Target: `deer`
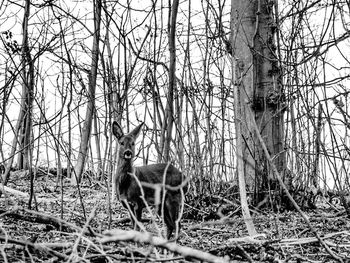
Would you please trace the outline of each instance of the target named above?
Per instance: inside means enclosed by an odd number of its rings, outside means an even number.
[[[184,194],[187,190],[187,181],[183,174],[174,166],[169,163],[159,163],[134,167],[133,160],[135,156],[135,142],[139,135],[144,123],[142,123],[136,127],[130,132],[125,134],[117,121],[112,122],[112,134],[116,137],[118,142],[117,161],[117,167],[116,171],[113,175],[112,184],[112,199],[116,195],[124,207],[128,208],[132,224],[134,229],[138,229],[138,222],[141,222],[143,209],[148,205],[156,206],[158,214],[163,218],[167,231],[167,239],[170,239],[174,230],[176,239],[180,229],[181,209],[183,204]],[[161,192],[161,198],[157,197]],[[163,202],[156,201],[161,199]]]

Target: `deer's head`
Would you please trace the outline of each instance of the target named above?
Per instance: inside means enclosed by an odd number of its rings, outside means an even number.
[[[135,142],[140,132],[143,125],[143,123],[142,123],[135,128],[130,132],[128,134],[124,134],[122,129],[119,124],[115,121],[114,121],[112,125],[112,131],[118,140],[119,146],[119,154],[118,158],[121,158],[125,160],[132,160],[132,159],[135,155]]]

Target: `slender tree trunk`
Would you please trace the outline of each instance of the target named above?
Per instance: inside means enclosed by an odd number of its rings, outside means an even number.
[[[32,110],[34,82],[34,68],[30,53],[28,41],[28,24],[30,12],[30,0],[25,1],[24,16],[22,27],[23,34],[22,47],[22,67],[21,76],[23,84],[22,85],[22,95],[21,106],[16,127],[9,160],[7,163],[3,179],[4,184],[6,184],[9,178],[10,170],[13,164],[14,158],[18,143],[20,148],[18,152],[17,161],[18,168],[23,169],[28,169],[30,161],[32,148]]]
[[[179,0],[174,0],[171,10],[170,24],[169,33],[169,51],[170,55],[169,74],[169,87],[167,97],[166,115],[165,126],[166,131],[163,149],[162,157],[165,162],[169,161],[170,155],[170,147],[172,136],[172,132],[174,120],[174,94],[176,90],[176,82],[175,78],[176,64],[176,48],[175,41],[176,41],[175,37],[177,16],[179,3]]]
[[[2,89],[2,93],[3,97],[1,97],[1,92],[0,95],[0,105],[1,103],[0,114],[1,117],[0,122],[0,158],[1,162],[5,160],[3,145],[4,143],[4,135],[5,133],[3,127],[4,127],[5,119],[5,115],[6,107],[9,101],[8,98],[9,92],[8,94],[8,89],[7,85],[4,85]],[[8,83],[8,80],[6,74],[5,77],[5,83]],[[2,175],[2,172],[0,170],[0,176]],[[0,178],[1,180],[2,178],[0,177]],[[7,71],[7,66],[6,69]]]
[[[236,101],[236,131],[238,140],[237,151],[243,167],[239,167],[238,171],[243,174],[248,190],[253,193],[253,203],[257,204],[264,199],[269,191],[279,189],[277,182],[259,143],[254,128],[254,122],[256,122],[267,147],[274,159],[275,164],[279,171],[284,172],[285,165],[283,143],[283,98],[280,80],[280,73],[274,52],[276,48],[275,44],[274,33],[276,29],[273,19],[273,8],[264,1],[232,0],[232,8],[231,12],[232,26],[231,44],[235,63],[235,86],[238,90]],[[249,117],[254,116],[255,120]]]
[[[28,40],[28,25],[30,13],[30,1],[26,0],[25,5],[23,25],[22,58],[22,73],[21,75],[23,83],[22,96],[23,102],[24,102],[22,110],[24,111],[24,118],[22,124],[20,138],[20,151],[18,161],[18,165],[20,169],[29,169],[30,158],[32,149],[32,109],[34,89],[34,67],[30,52]]]
[[[243,129],[246,127],[243,125],[243,116],[245,107],[244,107],[239,103],[242,96],[241,91],[238,85],[234,86],[235,116],[236,138],[236,142],[237,168],[237,172],[240,192],[240,196],[242,209],[242,213],[249,235],[253,236],[257,234],[250,212],[248,203],[246,190],[247,182],[247,172],[253,173],[253,166],[246,166],[248,159],[246,158],[250,156],[245,155],[245,150],[243,146],[245,142],[244,141],[241,135],[243,135]],[[234,63],[234,59],[232,59],[232,72],[236,72],[236,75],[233,76],[233,84],[236,84],[239,77],[236,67]],[[254,162],[254,158],[250,158],[250,162]]]
[[[316,189],[320,188],[319,187],[319,182],[318,184],[319,176],[319,166],[321,151],[320,152],[321,145],[320,147],[321,142],[321,138],[322,120],[322,114],[323,110],[322,108],[322,104],[319,104],[318,110],[318,114],[316,126],[315,137],[315,158],[313,167],[313,171],[311,174],[311,186],[312,186]]]
[[[99,134],[100,129],[98,123],[97,112],[95,109],[95,112],[93,116],[94,118],[94,124],[95,140],[96,150],[98,165],[97,170],[97,174],[98,178],[103,178],[100,176],[103,176],[102,163],[102,157],[100,143],[100,132]]]
[[[94,34],[92,52],[92,57],[91,68],[89,76],[89,83],[88,100],[85,119],[84,122],[77,163],[74,168],[76,174],[72,176],[72,183],[80,182],[81,177],[86,161],[87,154],[89,148],[89,144],[91,133],[92,125],[95,103],[95,94],[97,73],[99,53],[100,26],[101,18],[101,0],[95,0],[94,3],[94,15],[95,13],[94,22]]]

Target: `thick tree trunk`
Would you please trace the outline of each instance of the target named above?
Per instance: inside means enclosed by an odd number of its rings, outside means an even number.
[[[82,131],[82,135],[77,162],[74,168],[75,173],[72,177],[72,184],[76,184],[76,179],[79,183],[80,181],[86,161],[86,158],[88,154],[89,145],[91,133],[92,125],[95,103],[95,97],[96,81],[98,64],[99,52],[100,27],[101,17],[101,0],[95,0],[94,3],[94,11],[95,15],[94,22],[94,34],[92,52],[92,57],[91,68],[89,76],[89,87],[88,100],[85,119]]]
[[[285,159],[283,145],[283,98],[277,59],[274,53],[276,48],[274,36],[275,24],[273,20],[273,7],[267,2],[261,1],[232,0],[231,21],[232,32],[231,36],[232,54],[235,61],[235,88],[237,88],[236,129],[239,140],[237,146],[238,158],[242,158],[242,167],[238,170],[243,173],[248,191],[254,193],[252,201],[256,204],[264,199],[269,192],[279,188],[260,144],[257,139],[254,127],[256,123],[268,149],[274,159],[274,163],[280,172],[284,172],[285,164]],[[253,120],[250,116],[254,116]]]

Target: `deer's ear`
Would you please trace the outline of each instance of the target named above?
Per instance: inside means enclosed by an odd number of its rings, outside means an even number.
[[[114,121],[112,125],[112,133],[117,137],[118,141],[124,134],[122,130],[122,129],[118,123],[119,122]]]
[[[137,138],[139,135],[143,125],[144,125],[143,121],[142,123],[132,130],[129,134],[133,136],[135,138]]]

